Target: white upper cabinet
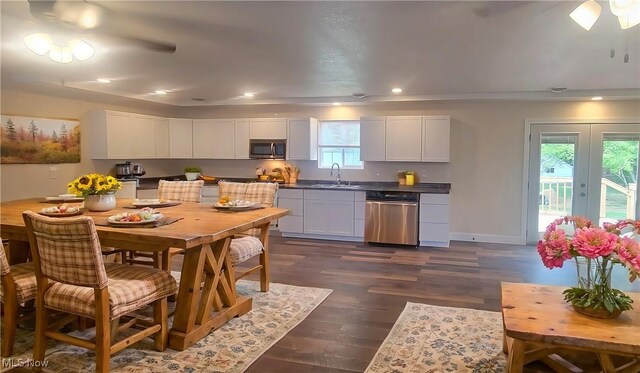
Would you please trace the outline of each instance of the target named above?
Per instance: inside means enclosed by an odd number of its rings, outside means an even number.
[[[422,137],[422,117],[386,117],[385,137],[386,161],[419,162],[422,160],[422,153],[421,149]]]
[[[248,119],[235,119],[235,159],[249,159],[249,153],[250,125]]]
[[[88,136],[92,159],[126,159],[132,157],[131,118],[132,114],[100,110],[87,112],[82,118],[83,130]]]
[[[130,131],[131,135],[132,151],[132,158],[140,159],[155,158],[156,156],[156,125],[154,117],[144,116],[134,114],[132,115]]]
[[[374,117],[366,118],[362,117],[360,121],[360,152],[362,161],[386,161],[385,152],[385,117]]]
[[[317,160],[318,132],[318,121],[314,118],[306,118],[304,119],[292,119],[288,121],[288,128],[287,145],[286,160]]]
[[[193,158],[192,127],[192,119],[179,119],[171,118],[169,121],[170,158]]]
[[[202,159],[210,159],[214,158],[214,123],[213,125],[214,120],[206,119],[193,120],[193,158]]]
[[[156,118],[154,119],[156,130],[156,158],[169,158],[170,155],[169,120],[165,118]]]
[[[422,157],[422,162],[449,162],[450,146],[450,116],[444,116],[442,117],[423,117]]]
[[[249,119],[250,127],[250,139],[287,139],[287,123],[286,119],[274,119],[269,118],[265,119]]]
[[[213,158],[218,159],[235,159],[235,121],[232,119],[218,119],[213,121],[213,139],[212,143],[213,147]],[[196,140],[194,135],[194,145]]]

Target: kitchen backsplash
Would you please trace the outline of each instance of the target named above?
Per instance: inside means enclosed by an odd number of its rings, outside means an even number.
[[[158,177],[170,175],[182,174],[185,166],[200,166],[203,174],[221,177],[255,177],[255,169],[258,167],[265,168],[269,174],[273,168],[282,167],[286,161],[268,160],[214,160],[192,159],[148,160],[130,160],[133,162],[140,162],[144,167],[146,171],[145,177]],[[396,175],[399,170],[408,170],[415,171],[420,182],[450,183],[450,164],[428,163],[380,162],[366,162],[363,170],[353,170],[341,169],[341,180],[346,181],[393,181],[397,179]],[[330,169],[317,169],[317,161],[289,161],[301,169],[300,180],[330,180],[336,178],[330,176]],[[95,168],[98,172],[114,174],[116,161],[93,160]]]

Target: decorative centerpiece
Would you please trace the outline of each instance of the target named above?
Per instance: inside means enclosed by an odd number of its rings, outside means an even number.
[[[284,168],[284,170],[285,182],[289,184],[296,184],[300,173],[300,170],[297,166],[285,163]]]
[[[72,181],[68,185],[68,191],[77,195],[85,197],[84,206],[90,211],[108,211],[116,207],[115,192],[122,188],[122,184],[112,176],[92,173],[94,174],[83,175]]]
[[[184,169],[186,180],[189,181],[193,181],[198,180],[199,177],[202,171],[201,167],[195,166],[189,166]]]
[[[633,283],[640,275],[640,246],[638,239],[640,232],[640,221],[621,220],[616,223],[605,223],[602,228],[593,225],[591,221],[583,217],[568,216],[554,220],[547,228],[542,239],[538,242],[537,249],[545,266],[550,269],[563,266],[564,261],[572,258],[576,260],[578,280],[577,286],[563,291],[565,301],[571,304],[577,312],[599,318],[615,318],[623,311],[632,309],[632,299],[621,291],[611,287],[611,275],[614,264],[621,264],[629,270],[629,280]]]
[[[407,171],[401,170],[397,172],[397,176],[399,184],[400,185],[405,185],[406,183],[406,177]]]

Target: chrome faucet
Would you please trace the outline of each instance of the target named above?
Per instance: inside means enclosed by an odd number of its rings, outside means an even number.
[[[337,166],[338,172],[337,170],[337,174],[336,183],[339,184],[341,183],[340,174],[340,167],[338,163],[333,163],[331,167],[330,177],[331,176],[333,176],[333,172],[334,166]]]

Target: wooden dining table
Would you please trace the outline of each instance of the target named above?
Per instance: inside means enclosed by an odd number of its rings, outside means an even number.
[[[266,208],[240,212],[218,211],[206,204],[184,202],[179,205],[156,210],[168,218],[183,218],[171,224],[151,228],[145,227],[118,227],[95,225],[102,246],[140,251],[168,253],[169,248],[185,249],[173,323],[169,336],[169,347],[178,350],[184,350],[232,318],[242,315],[252,309],[252,298],[237,295],[236,291],[234,269],[228,254],[231,236],[256,227],[268,235],[270,222],[288,214],[290,210],[279,208]],[[51,204],[42,203],[43,199],[35,198],[0,203],[0,237],[9,240],[9,260],[14,263],[24,259],[30,251],[22,212],[28,210],[37,212]],[[103,221],[115,214],[132,211],[124,207],[131,205],[132,200],[117,200],[117,208],[107,212],[90,212],[82,209],[83,215],[91,217],[96,221]]]

